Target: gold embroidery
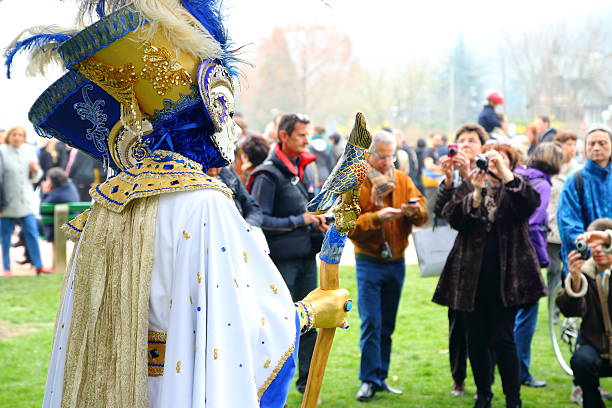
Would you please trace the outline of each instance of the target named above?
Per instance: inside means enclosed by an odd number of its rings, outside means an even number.
[[[64,328],[65,327],[63,323],[62,322],[61,328]]]
[[[177,374],[180,373],[181,369],[181,361],[179,361],[181,360],[177,361],[176,366],[176,372]]]
[[[90,194],[97,203],[114,212],[120,213],[126,208],[128,203],[137,198],[149,197],[167,193],[205,189],[219,190],[231,198],[232,194],[231,190],[220,181],[207,175],[200,169],[194,167],[180,155],[175,153],[155,151],[153,158],[147,158],[137,165],[90,189]],[[171,156],[170,160],[160,162],[163,158],[167,158]]]
[[[218,358],[218,349],[216,348],[214,348],[213,352],[214,360],[217,360]]]
[[[141,71],[140,76],[144,79],[149,79],[152,83],[154,88],[158,95],[164,95],[175,86],[181,85],[186,86],[191,83],[191,76],[177,61],[173,59],[168,51],[162,47],[156,47],[147,42],[144,45],[144,53],[143,58],[144,66]]]
[[[235,279],[234,277],[233,281],[236,287],[240,286],[238,284],[238,282],[236,278]]]
[[[262,385],[259,389],[257,394],[258,396],[258,401],[260,400],[266,390],[276,377],[285,363],[288,358],[290,357],[294,350],[295,346],[295,341],[289,348],[281,357],[274,369],[270,375]]]
[[[262,326],[265,325],[266,321],[265,317],[262,316],[261,318],[261,322]]]
[[[189,239],[191,238],[189,234],[189,233],[184,230],[183,229],[182,234],[185,239]]]
[[[91,209],[87,209],[79,215],[70,221],[61,226],[61,229],[71,241],[77,242],[80,238],[81,234],[85,227],[88,217],[90,213]]]
[[[192,296],[189,296],[190,304],[193,304],[192,300]]]
[[[197,272],[197,279],[198,283],[201,283],[202,280],[200,272]]]
[[[267,362],[265,362],[263,367],[266,369],[268,368],[271,362],[271,360],[269,359],[267,360],[265,361]]]
[[[247,263],[248,263],[248,254],[246,250],[243,252],[244,262]]]
[[[129,107],[133,100],[133,84],[138,80],[133,63],[128,63],[118,68],[100,61],[92,57],[87,57],[76,65],[77,70],[102,88],[110,94],[122,104]]]
[[[278,293],[278,289],[277,288],[274,284],[270,284],[269,286],[275,295],[276,294]]]
[[[121,106],[121,119],[125,127],[132,129],[137,135],[142,131],[142,116],[134,90],[134,85],[138,79],[133,63],[129,63],[116,67],[98,60],[92,57],[88,57],[75,65],[76,69],[82,74],[99,86],[120,102]]]
[[[148,375],[152,377],[162,376],[164,371],[164,365],[166,346],[166,333],[162,332],[148,331],[148,347],[147,351],[148,365]]]

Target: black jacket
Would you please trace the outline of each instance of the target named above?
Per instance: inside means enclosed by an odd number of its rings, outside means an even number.
[[[42,196],[41,201],[43,203],[66,203],[79,202],[80,200],[78,192],[71,180],[67,180],[63,185],[53,189],[48,193]],[[43,227],[47,241],[52,242],[54,241],[54,230],[53,226],[45,225]]]
[[[219,178],[231,189],[234,194],[234,200],[239,211],[248,224],[255,227],[261,227],[263,220],[263,215],[259,205],[248,192],[233,169],[226,167],[219,172]]]
[[[489,133],[496,127],[501,127],[501,123],[494,109],[491,105],[485,105],[479,115],[478,119],[478,123]]]
[[[99,182],[105,181],[105,172],[103,163],[96,159],[81,151],[78,151],[77,155],[71,167],[69,177],[77,188],[80,197],[80,201],[84,202],[92,200],[88,192],[95,180],[95,169],[98,170],[99,177]]]
[[[307,171],[306,166],[317,158],[313,154],[303,153],[296,164],[292,163],[282,152],[278,144],[262,164],[255,168],[249,179],[248,187],[253,197],[259,204],[263,213],[263,222],[261,226],[267,240],[270,251],[270,256],[274,259],[287,259],[311,256],[319,249],[312,247],[310,225],[304,224],[304,215],[307,203],[314,197],[314,187],[311,174]]]
[[[539,143],[550,142],[552,142],[557,133],[557,130],[553,128],[549,127],[542,133],[539,138]]]

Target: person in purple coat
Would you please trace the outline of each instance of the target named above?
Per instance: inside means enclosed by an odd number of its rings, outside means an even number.
[[[547,209],[550,201],[552,186],[551,177],[559,173],[563,160],[563,150],[555,143],[546,142],[541,144],[534,150],[527,163],[527,167],[514,169],[516,173],[524,177],[540,195],[540,204],[529,218],[529,228],[530,240],[537,254],[540,266],[545,268],[549,263],[547,248],[548,218]],[[515,342],[520,363],[520,380],[522,385],[532,387],[545,387],[547,382],[534,379],[529,370],[531,351],[531,344],[536,327],[538,311],[538,302],[519,309],[516,316],[514,331]]]

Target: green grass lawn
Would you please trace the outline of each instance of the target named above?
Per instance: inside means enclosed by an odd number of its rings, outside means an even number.
[[[470,374],[467,380],[467,395],[463,397],[451,397],[449,392],[451,383],[448,360],[447,327],[447,310],[430,302],[438,278],[419,278],[416,266],[409,266],[397,321],[389,380],[392,385],[405,391],[403,396],[377,394],[374,400],[366,404],[355,401],[354,396],[360,384],[358,378],[359,356],[359,317],[356,309],[350,315],[351,330],[338,330],[326,373],[322,394],[323,406],[336,408],[361,406],[376,407],[472,407],[475,389]],[[53,325],[60,297],[61,275],[0,278],[0,408],[40,407],[51,346]],[[546,303],[543,298],[540,307],[538,327],[533,343],[531,372],[536,378],[546,380],[549,386],[543,389],[522,389],[524,407],[576,407],[567,400],[571,386],[571,378],[564,374],[554,358],[548,336]],[[342,267],[341,282],[351,293],[358,306],[354,268]],[[494,407],[504,407],[499,376],[494,385]],[[289,407],[299,407],[301,395],[292,390],[288,402]],[[610,389],[608,379],[601,384]]]

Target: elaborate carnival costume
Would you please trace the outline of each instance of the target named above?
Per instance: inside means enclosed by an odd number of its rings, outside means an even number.
[[[137,0],[132,3],[121,1],[81,2],[82,14],[95,10],[101,19],[83,30],[40,33],[19,42],[8,52],[7,66],[19,49],[34,49],[35,59],[59,57],[69,71],[41,95],[30,111],[30,119],[41,136],[54,137],[107,163],[118,174],[91,189],[94,207],[66,225],[65,230],[77,243],[66,274],[64,295],[58,315],[43,407],[282,407],[293,375],[300,332],[314,326],[317,296],[294,305],[280,274],[236,209],[229,188],[204,173],[210,167],[224,167],[233,160],[235,136],[232,56],[217,1]],[[340,306],[341,315],[326,327],[335,327],[345,314]]]

